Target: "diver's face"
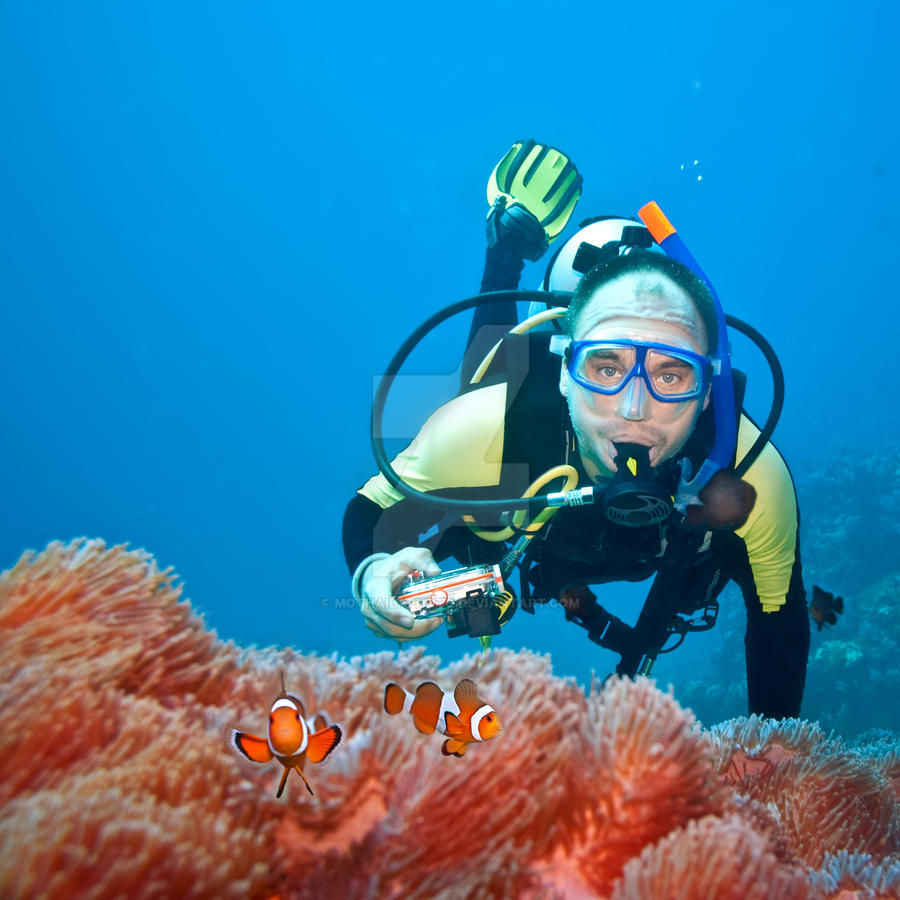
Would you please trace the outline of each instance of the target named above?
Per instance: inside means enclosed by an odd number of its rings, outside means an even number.
[[[560,382],[561,393],[566,397],[581,455],[589,475],[605,477],[616,471],[614,443],[628,442],[648,446],[651,465],[655,466],[675,456],[685,444],[709,398],[672,402],[659,401],[652,396],[642,378],[633,376],[617,394],[595,393],[573,381],[563,363]],[[581,312],[573,340],[621,340],[659,343],[705,355],[708,349],[705,328],[693,302],[685,291],[666,276],[655,272],[629,272],[601,286]]]

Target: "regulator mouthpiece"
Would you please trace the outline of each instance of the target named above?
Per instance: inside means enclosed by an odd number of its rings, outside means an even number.
[[[628,527],[643,527],[664,522],[673,511],[671,492],[663,473],[652,467],[649,458],[649,447],[630,443],[614,443],[617,453],[616,459],[617,471],[613,476],[602,498],[602,507],[607,518],[615,524]]]

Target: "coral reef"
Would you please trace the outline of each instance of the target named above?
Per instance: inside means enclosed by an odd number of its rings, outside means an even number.
[[[900,705],[884,701],[900,694],[900,631],[897,620],[900,609],[900,576],[892,575],[880,579],[851,598],[849,611],[832,630],[814,636],[804,708],[806,714],[821,721],[825,727],[836,729],[846,735],[854,735],[871,729],[895,727],[900,719]]]
[[[812,628],[812,642],[802,714],[851,739],[872,729],[895,728],[900,720],[897,704],[884,701],[900,695],[900,478],[900,448],[892,444],[874,453],[870,449],[832,448],[825,457],[795,472],[802,516],[801,539],[805,585],[810,592],[814,583],[845,597],[845,612],[834,627]],[[722,608],[717,628],[721,646],[706,660],[696,663],[689,674],[673,677],[676,694],[706,724],[738,716],[746,711],[743,641],[746,619],[742,600],[735,586],[728,586],[721,596]],[[689,643],[680,653],[690,653]]]
[[[874,729],[895,728],[900,718],[898,703],[885,700],[900,695],[900,576],[890,575],[879,580],[848,599],[848,610],[835,626],[818,632],[814,627],[803,704],[803,715],[848,738],[860,737]],[[691,708],[702,722],[712,723],[737,716],[746,710],[743,655],[735,649],[741,648],[745,617],[742,600],[732,585],[723,594],[723,610],[720,616],[721,644],[705,662],[696,664],[688,679],[672,678],[679,701]]]
[[[834,627],[814,631],[803,713],[848,737],[875,728],[897,728],[899,706],[884,701],[900,694],[900,485],[900,446],[890,443],[876,451],[834,447],[824,459],[807,469],[797,481],[803,519],[801,533],[804,558],[804,580],[809,589],[815,582],[845,597],[845,613]]]
[[[797,489],[802,517],[801,533],[805,568],[808,582],[815,581],[846,596],[857,592],[896,571],[900,547],[900,444],[889,443],[876,449],[833,446],[824,457],[807,466],[798,474]]]
[[[736,719],[705,732],[686,711],[648,680],[612,680],[585,693],[574,681],[553,677],[548,659],[527,652],[495,651],[445,665],[415,650],[343,660],[301,655],[290,649],[246,650],[218,641],[182,599],[174,577],[144,553],[83,540],[27,555],[0,578],[0,760],[0,877],[4,897],[319,897],[808,898],[824,900],[900,897],[900,755],[895,735],[880,733],[854,752],[809,723]],[[279,801],[273,797],[280,766],[255,767],[228,750],[229,728],[259,729],[280,684],[279,671],[308,709],[340,724],[346,737],[326,762],[308,771],[314,798],[295,780]],[[506,723],[502,737],[457,759],[442,757],[438,744],[382,712],[384,683],[454,682],[470,676]]]

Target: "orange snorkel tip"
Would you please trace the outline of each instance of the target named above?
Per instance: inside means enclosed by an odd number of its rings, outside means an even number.
[[[661,245],[666,238],[676,233],[676,230],[655,201],[650,201],[641,208],[638,214],[651,234],[656,243]]]

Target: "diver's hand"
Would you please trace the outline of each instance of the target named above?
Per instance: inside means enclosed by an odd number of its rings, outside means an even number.
[[[500,195],[492,206],[487,219],[487,241],[489,247],[494,248],[518,260],[530,260],[535,261],[540,258],[550,245],[543,227],[535,216],[519,201]]]
[[[487,201],[491,208],[488,216],[487,231],[488,244],[520,259],[537,260],[565,227],[581,194],[582,178],[575,166],[564,153],[550,146],[530,140],[516,142],[496,165],[488,181]]]
[[[407,547],[386,558],[373,562],[364,572],[360,586],[361,610],[368,626],[377,636],[400,641],[406,641],[418,639],[435,630],[443,621],[439,617],[418,620],[395,599],[396,592],[405,578],[413,571],[417,570],[430,577],[439,574],[441,570],[430,551],[424,548]]]

